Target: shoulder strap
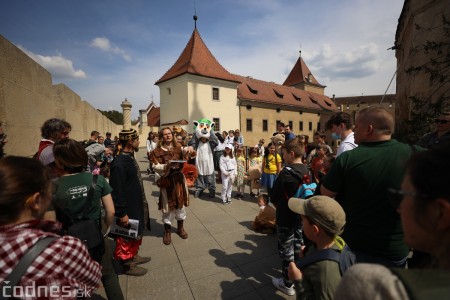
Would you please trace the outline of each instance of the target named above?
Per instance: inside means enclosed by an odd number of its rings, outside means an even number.
[[[41,239],[27,251],[13,270],[5,280],[4,283],[8,282],[7,285],[13,287],[18,284],[28,268],[34,261],[40,253],[42,253],[50,243],[54,241],[58,237],[51,236],[45,237]],[[2,298],[3,300],[3,295]]]
[[[301,269],[316,262],[326,260],[336,261],[338,264],[340,261],[341,253],[335,250],[331,249],[326,249],[318,251],[317,251],[305,256],[305,257],[301,258],[297,264],[297,268]]]

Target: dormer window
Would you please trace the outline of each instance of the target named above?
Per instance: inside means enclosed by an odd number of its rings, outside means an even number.
[[[301,101],[301,97],[296,96],[293,92],[292,94],[293,96],[296,101]]]
[[[247,86],[249,90],[252,94],[258,94],[258,91],[254,89],[249,85],[247,83]]]
[[[333,105],[327,101],[324,100],[325,104],[330,107]]]
[[[274,92],[278,98],[283,99],[284,95],[278,92],[274,89]]]
[[[319,103],[314,99],[314,98],[310,96],[309,99],[310,97],[311,102],[313,102],[315,104]]]

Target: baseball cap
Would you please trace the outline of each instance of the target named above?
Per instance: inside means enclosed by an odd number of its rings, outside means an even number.
[[[225,145],[225,148],[233,149],[234,148],[232,144],[229,143]]]
[[[301,215],[308,217],[314,223],[320,226],[329,232],[335,235],[339,235],[343,232],[346,221],[346,216],[344,211],[340,204],[335,200],[327,196],[314,196],[308,199],[294,198],[290,198],[288,204],[289,208],[293,211]]]

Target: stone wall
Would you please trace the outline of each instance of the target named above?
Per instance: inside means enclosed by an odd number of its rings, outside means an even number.
[[[53,85],[51,74],[5,38],[0,35],[0,122],[7,136],[7,143],[4,151],[9,155],[32,156],[37,150],[40,138],[40,128],[47,119],[55,117],[67,120],[72,126],[71,138],[78,140],[88,139],[92,130],[97,130],[103,135],[109,130],[113,136],[120,132],[122,125],[117,125],[105,117],[92,106],[64,84]],[[141,144],[145,145],[145,138],[141,138]]]

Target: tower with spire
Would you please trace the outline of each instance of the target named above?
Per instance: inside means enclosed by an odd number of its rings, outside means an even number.
[[[232,74],[222,66],[212,54],[200,36],[197,26],[197,16],[194,14],[194,29],[187,44],[176,61],[155,84],[160,87],[160,124],[172,123],[184,119],[190,122],[203,118],[208,118],[216,123],[215,131],[221,131],[239,128],[244,136],[246,146],[257,144],[260,137],[268,140],[276,129],[278,121],[290,124],[294,134],[307,134],[311,139],[314,132],[322,129],[329,115],[338,110],[332,99],[324,95],[324,86],[318,83],[303,60],[300,56],[283,85],[255,79],[249,76],[243,76]]]
[[[301,56],[301,49],[299,52],[299,57],[296,63],[288,76],[282,85],[295,87],[299,89],[316,93],[324,95],[324,90],[326,86],[320,84],[316,79],[304,61]]]

